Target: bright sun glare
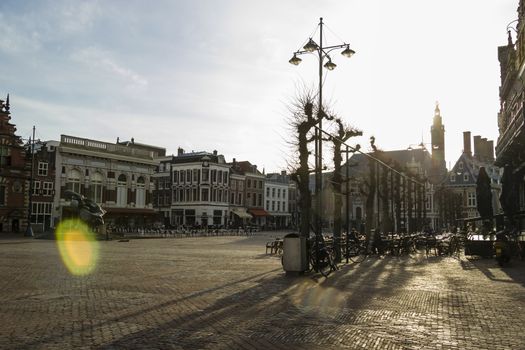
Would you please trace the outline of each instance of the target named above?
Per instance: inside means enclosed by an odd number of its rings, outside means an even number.
[[[68,219],[61,222],[58,226],[56,232],[56,242],[63,262],[71,274],[79,276],[87,275],[93,271],[96,266],[98,258],[98,243],[95,238],[95,234],[91,231],[87,225],[78,219]]]

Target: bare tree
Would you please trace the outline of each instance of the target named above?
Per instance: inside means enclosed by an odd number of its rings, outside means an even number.
[[[336,124],[336,130],[334,136],[327,139],[333,143],[333,153],[334,169],[331,181],[334,193],[334,246],[336,254],[336,261],[339,262],[341,258],[339,245],[341,236],[342,226],[341,212],[342,208],[342,184],[343,180],[341,171],[342,155],[341,148],[342,144],[352,137],[361,136],[363,132],[344,124],[340,118],[335,118],[334,120]]]
[[[314,128],[325,115],[315,107],[313,96],[308,93],[304,93],[302,97],[297,98],[291,109],[292,113],[291,123],[295,139],[292,145],[295,149],[299,160],[298,164],[292,166],[291,177],[297,184],[299,195],[300,223],[299,228],[301,236],[308,237],[310,228],[310,220],[312,211],[311,207],[312,199],[309,186],[310,176],[309,158],[310,154],[309,143],[314,141],[315,137],[312,132]]]

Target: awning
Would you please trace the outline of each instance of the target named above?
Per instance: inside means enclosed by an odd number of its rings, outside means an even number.
[[[264,217],[266,216],[270,216],[270,214],[266,211],[263,209],[249,209],[248,211],[254,216]]]
[[[250,218],[253,216],[248,213],[247,213],[245,208],[232,208],[232,212],[240,218],[244,219],[245,218]]]
[[[111,207],[107,208],[102,208],[106,211],[106,215],[116,214],[129,215],[156,215],[157,213],[155,210],[147,208],[124,208],[118,207],[116,208]]]

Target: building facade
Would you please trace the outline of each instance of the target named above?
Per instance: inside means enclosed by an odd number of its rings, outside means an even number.
[[[270,214],[266,219],[266,227],[273,229],[283,229],[291,226],[291,216],[289,201],[290,181],[285,171],[284,172],[267,174],[264,186],[264,196],[265,210]]]
[[[212,153],[204,152],[193,152],[187,153],[179,147],[177,156],[172,156],[170,163],[172,182],[172,200],[170,216],[170,222],[172,226],[177,227],[183,226],[189,228],[225,227],[228,223],[229,213],[230,167],[225,161],[224,156],[218,155],[216,150]]]
[[[24,149],[22,139],[16,135],[16,128],[14,124],[10,123],[11,117],[10,112],[9,95],[5,102],[0,99],[0,233],[10,232],[15,233],[19,233],[27,227],[29,182],[31,165]]]
[[[502,180],[502,191],[501,202],[505,216],[511,226],[518,226],[522,229],[525,228],[525,174],[525,91],[523,82],[525,78],[525,0],[520,0],[518,10],[517,37],[514,43],[509,29],[507,45],[498,48],[498,57],[500,64],[500,71],[501,83],[499,91],[500,105],[500,110],[498,114],[498,121],[499,135],[496,148],[496,165],[504,169]]]
[[[477,196],[476,194],[477,180],[480,168],[484,167],[491,181],[493,215],[498,214],[501,210],[499,199],[501,192],[501,180],[502,170],[498,167],[494,165],[494,155],[493,142],[485,139],[480,136],[474,136],[474,155],[471,149],[471,133],[467,131],[463,133],[464,147],[462,154],[449,172],[447,177],[446,186],[461,196],[461,218],[467,219],[472,218],[479,217],[480,215],[477,209]]]
[[[106,211],[104,218],[108,227],[126,227],[131,228],[149,226],[157,220],[152,201],[153,183],[152,178],[158,163],[158,158],[165,155],[165,149],[149,145],[137,144],[133,141],[112,143],[65,135],[61,135],[61,141],[47,141],[45,146],[36,154],[40,164],[48,159],[48,174],[54,171],[54,192],[52,206],[52,227],[56,226],[59,221],[72,215],[69,200],[64,193],[67,189],[81,194],[91,199],[102,206]]]
[[[258,170],[256,165],[252,165],[249,161],[245,161],[237,162],[234,158],[233,161],[230,165],[234,172],[242,175],[245,177],[244,190],[244,206],[252,217],[250,225],[265,226],[267,217],[270,215],[264,208],[264,184],[266,177]]]

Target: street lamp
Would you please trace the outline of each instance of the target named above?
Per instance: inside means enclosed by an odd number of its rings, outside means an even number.
[[[340,53],[348,58],[355,54],[354,50],[350,49],[350,45],[347,43],[329,46],[323,46],[323,19],[321,16],[319,23],[319,45],[310,37],[303,49],[293,53],[293,57],[288,62],[294,65],[298,65],[302,60],[297,56],[308,53],[317,53],[318,57],[319,81],[319,99],[318,106],[320,119],[319,117],[318,127],[315,128],[315,180],[316,218],[315,222],[316,238],[321,234],[322,224],[321,208],[322,204],[321,200],[322,180],[322,116],[324,115],[322,103],[323,66],[330,71],[335,69],[336,65],[329,55],[330,52],[338,49],[345,49]],[[327,62],[323,65],[326,58]]]
[[[31,223],[32,215],[32,208],[33,186],[34,178],[33,180],[34,174],[34,150],[35,130],[35,126],[33,126],[32,133],[32,137],[30,140],[31,163],[30,171],[29,192],[29,199],[28,212],[27,225],[26,230],[24,235],[27,237],[34,237]]]

